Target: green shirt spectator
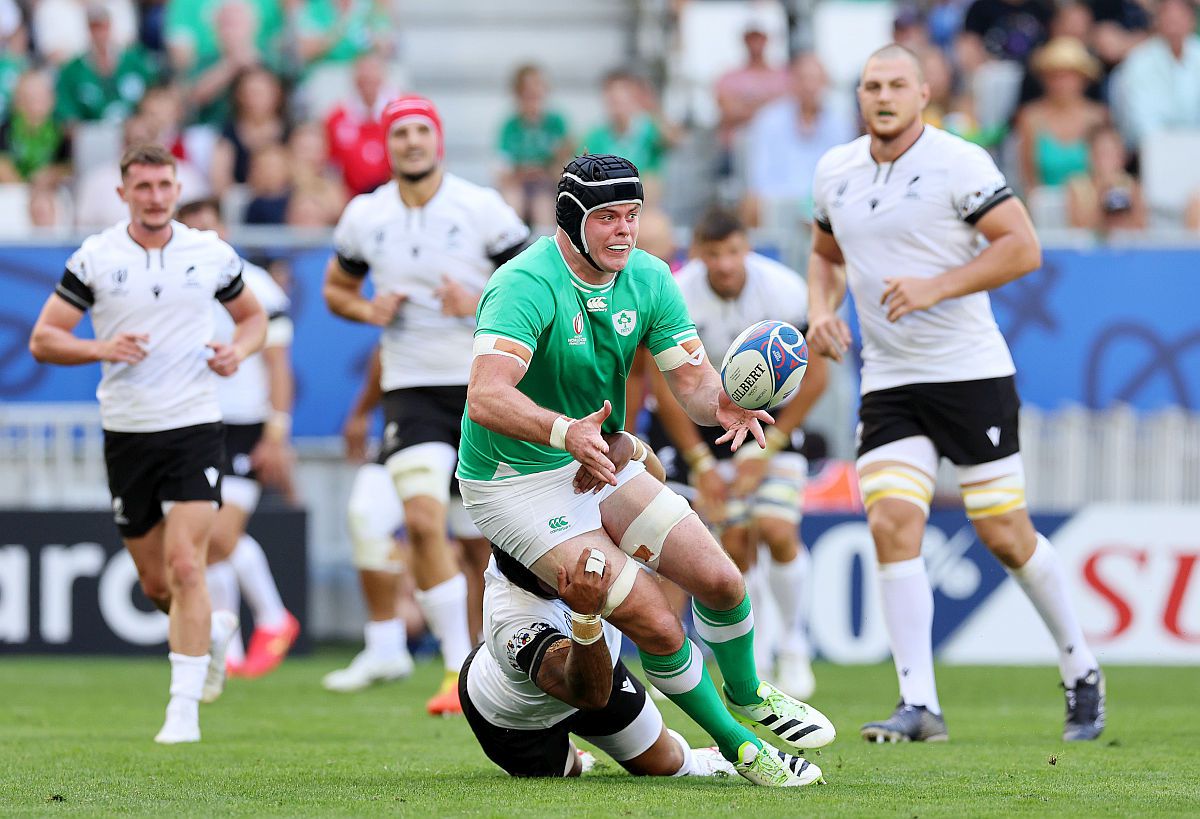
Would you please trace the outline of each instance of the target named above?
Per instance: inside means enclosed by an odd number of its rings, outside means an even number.
[[[377,0],[307,0],[298,18],[298,31],[301,55],[307,66],[318,63],[349,63],[375,48],[378,40],[386,36],[391,28],[387,9]]]
[[[158,74],[156,65],[149,53],[139,45],[133,45],[118,55],[115,64],[107,74],[99,68],[93,51],[83,54],[64,65],[57,79],[57,118],[65,122],[107,120],[123,120],[135,110],[146,89],[154,84]]]
[[[218,9],[224,4],[240,2],[252,8],[257,24],[257,32],[254,39],[261,54],[266,55],[271,54],[277,34],[284,29],[280,0],[177,0],[167,4],[164,28],[166,38],[172,49],[181,48],[190,50],[194,64],[201,70],[212,65],[219,59],[221,51],[216,19]]]
[[[566,119],[555,111],[546,111],[534,122],[529,121],[516,112],[504,122],[500,131],[498,149],[509,164],[515,167],[545,167],[554,163],[561,144],[568,134]]]
[[[63,128],[53,117],[54,103],[54,87],[49,77],[43,72],[32,70],[21,75],[14,92],[12,108],[8,117],[0,127],[0,182],[28,181],[44,170],[55,170],[56,165],[64,173],[70,157],[70,145]]]
[[[28,60],[22,55],[6,52],[0,52],[0,122],[4,121],[7,117],[14,89],[20,76],[28,68]]]
[[[580,149],[590,153],[608,153],[628,158],[643,174],[657,174],[661,169],[662,159],[668,146],[657,124],[648,114],[638,114],[633,117],[623,131],[618,133],[613,124],[605,123],[594,128],[585,135]]]

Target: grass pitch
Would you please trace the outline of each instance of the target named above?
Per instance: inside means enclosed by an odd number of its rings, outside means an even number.
[[[939,678],[952,741],[939,745],[874,746],[857,738],[859,724],[888,714],[895,698],[892,668],[819,666],[816,705],[832,718],[841,736],[815,760],[823,769],[829,784],[794,790],[757,789],[740,780],[634,780],[611,762],[578,781],[510,780],[486,760],[462,719],[429,718],[422,704],[441,676],[438,666],[423,662],[412,679],[354,695],[334,695],[319,688],[320,675],[349,659],[345,651],[328,651],[289,661],[273,675],[258,681],[233,680],[218,703],[202,707],[202,744],[162,748],[152,742],[165,707],[168,666],[164,658],[130,660],[5,657],[0,663],[0,814],[278,815],[561,816],[851,816],[1108,815],[1200,813],[1200,755],[1197,751],[1199,668],[1108,668],[1109,727],[1099,743],[1068,745],[1060,741],[1062,702],[1055,671],[1047,668],[941,668]],[[670,704],[662,704],[668,723],[700,745],[702,734]]]

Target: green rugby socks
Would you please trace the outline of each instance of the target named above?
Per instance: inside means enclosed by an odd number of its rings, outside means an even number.
[[[730,610],[720,611],[710,609],[693,599],[694,625],[699,636],[713,652],[722,674],[726,691],[733,702],[740,705],[758,704],[761,700],[757,693],[760,682],[757,673],[754,655],[754,619],[749,595],[747,593],[739,605]]]

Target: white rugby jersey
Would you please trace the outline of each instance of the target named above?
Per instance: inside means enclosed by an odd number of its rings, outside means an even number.
[[[927,124],[916,142],[892,163],[878,164],[871,158],[869,134],[827,151],[818,164],[814,181],[814,220],[818,228],[833,233],[846,260],[848,285],[853,296],[863,338],[862,393],[909,384],[974,380],[1014,374],[1015,370],[1008,347],[994,319],[986,291],[943,301],[927,310],[912,312],[893,324],[887,320],[887,306],[880,304],[885,278],[906,277],[930,278],[974,259],[986,244],[974,225],[988,210],[1013,195],[1006,181],[984,149]]]
[[[471,701],[491,724],[504,728],[522,730],[540,729],[555,725],[579,710],[540,690],[529,676],[529,664],[548,633],[558,633],[551,640],[570,635],[570,608],[562,601],[542,598],[522,589],[503,576],[492,558],[485,573],[484,611],[485,639],[469,669],[467,686]],[[603,621],[604,636],[614,669],[618,661],[622,635],[611,623]]]
[[[266,422],[272,410],[269,398],[269,378],[265,362],[260,352],[247,357],[232,376],[217,379],[218,398],[223,420],[230,424],[254,424]],[[265,347],[289,347],[293,336],[293,324],[287,313],[291,303],[287,296],[265,269],[245,261],[242,274],[245,284],[258,299],[268,317],[268,327]],[[232,317],[219,303],[213,303],[215,329],[214,340],[228,344],[233,340],[235,326]]]
[[[172,236],[162,249],[146,250],[128,235],[128,219],[87,239],[68,261],[56,294],[78,308],[91,311],[96,338],[105,340],[123,332],[149,334],[148,355],[138,364],[104,362],[98,391],[103,429],[118,432],[151,432],[221,421],[215,373],[206,366],[211,352],[206,346],[214,338],[213,298],[225,303],[243,292],[242,262],[236,252],[211,231],[196,231],[178,222],[171,222]]]
[[[750,325],[769,319],[789,322],[803,331],[808,322],[808,299],[806,281],[795,271],[765,256],[751,252],[745,257],[746,281],[741,291],[735,298],[728,300],[718,295],[708,282],[706,265],[698,259],[692,259],[677,273],[677,280],[697,332],[714,367],[719,367],[724,355],[735,338]]]
[[[475,319],[443,316],[440,300],[433,295],[445,275],[479,294],[497,265],[493,258],[505,258],[511,250],[526,243],[528,228],[495,190],[476,185],[447,173],[434,197],[422,208],[408,208],[402,201],[395,181],[351,200],[335,229],[334,242],[341,266],[354,276],[370,274],[376,292],[402,292],[409,296],[393,321],[381,334],[382,387],[385,391],[409,387],[464,385],[469,381]]]

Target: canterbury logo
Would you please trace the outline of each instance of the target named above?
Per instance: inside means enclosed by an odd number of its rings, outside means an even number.
[[[592,297],[587,300],[586,307],[589,312],[603,311],[608,309],[607,301],[605,297]]]
[[[555,517],[557,518],[550,519],[548,523],[549,528],[553,531],[558,531],[570,525],[565,517]]]

